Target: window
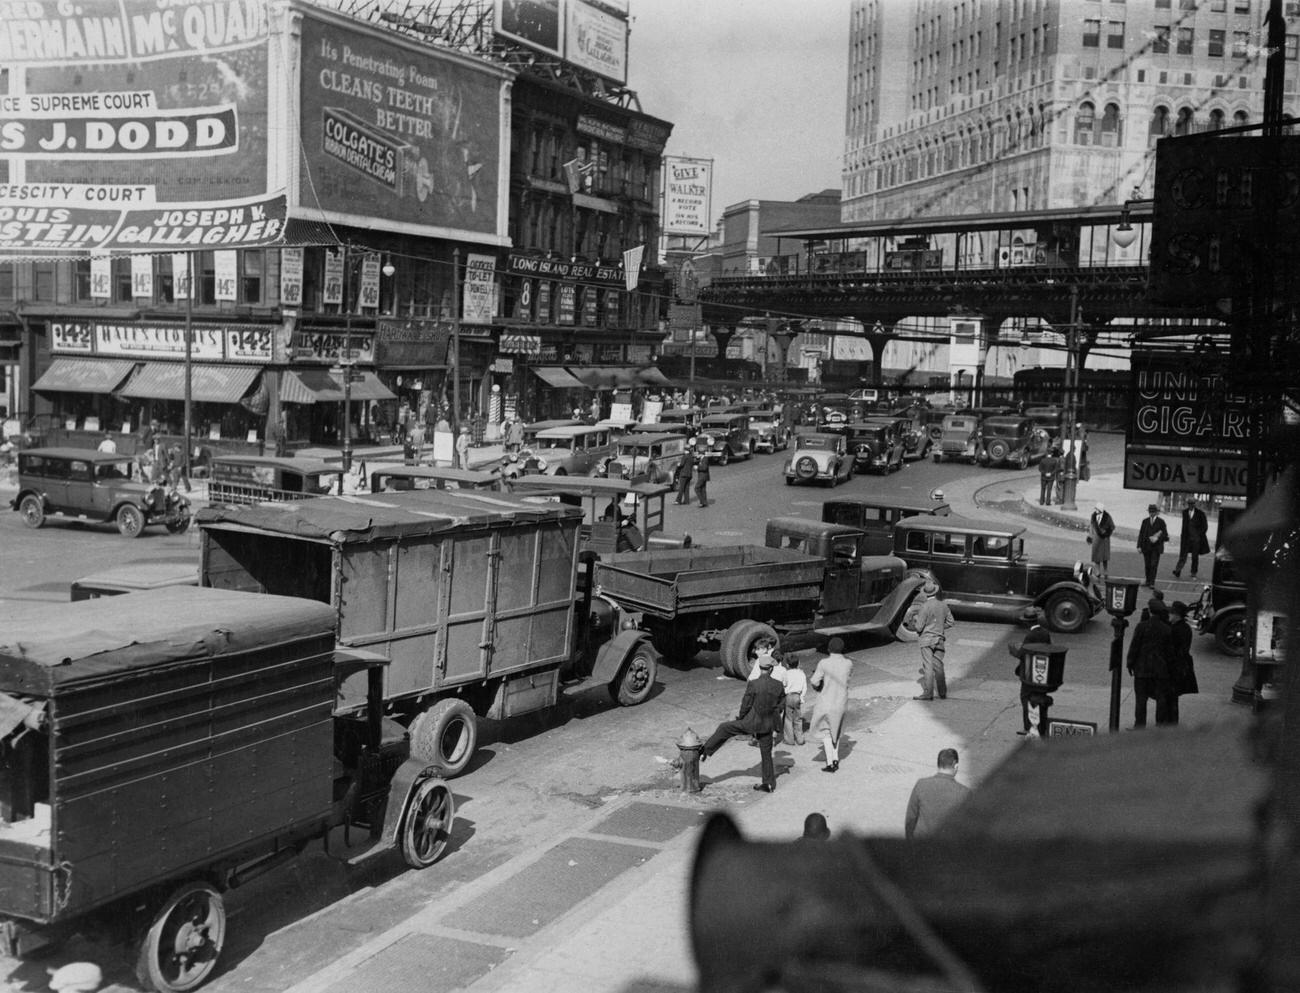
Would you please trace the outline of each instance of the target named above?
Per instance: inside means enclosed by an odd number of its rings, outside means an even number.
[[[1084,26],[1082,43],[1083,47],[1100,47],[1100,35],[1101,21],[1098,19],[1084,19]]]
[[[1190,134],[1193,130],[1193,110],[1189,107],[1184,107],[1179,110],[1174,128],[1174,134],[1178,136]]]
[[[1215,109],[1210,112],[1208,119],[1208,130],[1215,131],[1223,129],[1225,125],[1225,117],[1224,112],[1220,109]]]
[[[1121,21],[1108,21],[1108,28],[1107,47],[1111,49],[1123,49],[1124,45],[1125,31],[1125,22]]]
[[[1196,11],[1197,0],[1180,0],[1179,7],[1181,10],[1192,11]]]
[[[929,551],[928,535],[923,532],[914,532],[907,533],[906,544],[906,550],[911,551],[924,553]]]
[[[999,536],[981,536],[974,539],[972,550],[973,556],[1000,559],[1005,559],[1010,548],[1011,538]]]
[[[1167,54],[1169,50],[1170,29],[1168,25],[1156,25],[1154,28],[1154,37],[1152,41],[1152,52],[1156,54]]]
[[[1218,29],[1209,30],[1208,55],[1212,57],[1223,57],[1225,53],[1226,30]]]
[[[262,291],[266,252],[262,250],[244,250],[239,253],[240,276],[239,281],[239,302],[245,304],[260,304],[262,300]]]
[[[1251,5],[1250,0],[1235,0],[1234,9],[1236,13],[1249,13],[1251,9]]]
[[[1190,27],[1179,27],[1177,37],[1177,54],[1184,55],[1189,55],[1193,53],[1194,43],[1194,29]]]
[[[1155,0],[1155,9],[1169,9],[1171,5],[1170,0]]]
[[[965,550],[965,535],[961,534],[940,533],[933,536],[933,555],[962,556]]]
[[[52,262],[38,262],[33,264],[33,300],[50,301],[55,300],[56,270],[56,264]]]
[[[1212,12],[1226,12],[1227,0],[1211,0],[1211,4],[1210,8]]]
[[[1247,58],[1249,41],[1249,32],[1245,31],[1233,31],[1233,39],[1232,56],[1235,58]]]
[[[1151,137],[1163,137],[1168,133],[1169,119],[1169,109],[1163,106],[1157,106],[1154,110],[1152,116],[1149,129],[1149,133]]]
[[[14,300],[15,275],[15,263],[0,263],[0,300]]]
[[[1120,143],[1120,133],[1119,110],[1118,105],[1111,103],[1106,106],[1102,117],[1100,130],[1101,134],[1101,144],[1105,147],[1118,147]]]
[[[1300,36],[1288,34],[1285,40],[1285,58],[1290,61],[1295,61],[1300,51]]]
[[[1089,145],[1093,143],[1093,135],[1095,123],[1095,109],[1092,103],[1085,102],[1077,109],[1075,121],[1075,143],[1081,145]]]

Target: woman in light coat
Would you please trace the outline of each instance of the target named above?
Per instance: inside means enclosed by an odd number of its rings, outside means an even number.
[[[1107,575],[1111,548],[1111,537],[1115,528],[1113,519],[1105,509],[1104,504],[1099,502],[1095,506],[1088,523],[1087,541],[1091,548],[1091,559],[1101,576]]]

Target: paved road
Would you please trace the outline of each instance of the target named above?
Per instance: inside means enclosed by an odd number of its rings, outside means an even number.
[[[229,941],[213,992],[278,993],[346,958],[409,918],[435,916],[430,939],[465,975],[448,975],[428,989],[450,989],[491,969],[549,922],[575,907],[598,914],[601,886],[655,855],[656,835],[629,839],[629,826],[602,827],[603,812],[627,803],[677,797],[672,745],[688,726],[703,734],[736,707],[741,687],[719,673],[716,656],[705,654],[692,666],[664,665],[655,697],[637,709],[616,709],[601,690],[581,692],[553,712],[484,728],[483,745],[469,773],[454,782],[459,811],[452,851],[425,873],[406,871],[396,856],[383,856],[355,866],[342,862],[341,835],[329,855],[315,847],[297,861],[230,894]],[[66,600],[68,584],[78,576],[124,562],[194,561],[198,538],[154,533],[129,541],[108,528],[53,523],[37,533],[24,530],[15,513],[0,516],[0,604],[13,610],[29,599]],[[669,507],[669,531],[687,531],[707,545],[762,541],[765,520],[783,512],[815,517],[830,489],[783,486],[778,455],[758,457],[714,472],[712,507]],[[956,715],[947,733],[964,741],[1019,718],[1005,642],[1011,633],[999,625],[964,623],[956,642],[949,678],[994,687],[980,712],[981,730]],[[969,501],[975,490],[1016,492],[1018,474],[990,474],[962,466],[916,463],[889,477],[858,477],[832,492],[921,496],[940,486],[955,500]],[[862,652],[854,692],[858,736],[901,706],[917,664],[914,646],[888,643]],[[1058,694],[1058,712],[1069,715],[1105,687],[1110,626],[1095,620],[1083,634],[1066,640],[1071,648],[1067,686]],[[717,781],[699,807],[752,803],[748,749],[730,746],[733,773],[711,767]],[[130,989],[130,965],[123,948],[79,939],[61,952],[56,961],[85,957],[104,965],[114,989]],[[887,795],[927,771],[928,759],[885,751],[874,755],[873,783]],[[1041,523],[1030,523],[1031,555],[1081,556],[1081,539]],[[44,964],[0,961],[0,981],[21,990],[43,988]],[[592,843],[563,851],[568,863],[589,869],[569,878],[548,863],[553,840],[570,835]],[[779,761],[801,772],[814,768],[815,746],[784,750]],[[1004,747],[1000,743],[965,769],[976,778]],[[689,977],[689,965],[677,962],[665,974]],[[531,876],[516,876],[534,855],[539,861]],[[536,917],[516,920],[523,898]],[[411,954],[416,970],[433,950]],[[1189,721],[1196,719],[1196,699],[1184,707]],[[1105,714],[1075,714],[1104,724]],[[948,717],[937,711],[932,719],[941,727]]]

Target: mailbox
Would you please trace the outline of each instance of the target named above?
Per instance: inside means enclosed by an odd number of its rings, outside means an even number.
[[[1067,648],[1047,643],[1030,643],[1022,646],[1020,654],[1021,664],[1019,668],[1022,684],[1044,692],[1052,692],[1058,689],[1063,682],[1063,672]]]

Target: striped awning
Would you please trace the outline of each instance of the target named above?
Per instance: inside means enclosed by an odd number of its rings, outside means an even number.
[[[36,392],[112,393],[134,369],[135,363],[130,361],[89,358],[56,358],[49,367],[31,387]]]
[[[553,388],[562,389],[586,389],[586,385],[572,375],[562,367],[539,366],[541,367],[530,367],[532,372]]]
[[[191,399],[195,402],[236,403],[248,393],[261,370],[258,365],[203,364],[191,364]],[[162,400],[185,400],[185,364],[178,362],[148,362],[119,391],[121,396]]]
[[[345,399],[344,385],[340,377],[326,368],[288,370],[280,376],[280,402],[308,405],[318,403],[342,403]],[[357,370],[354,374],[359,377],[352,382],[350,392],[352,401],[380,401],[396,399],[396,395],[384,385],[372,371]]]
[[[539,335],[501,333],[498,349],[501,352],[506,352],[531,356],[537,356],[541,354],[542,348],[542,339]]]

